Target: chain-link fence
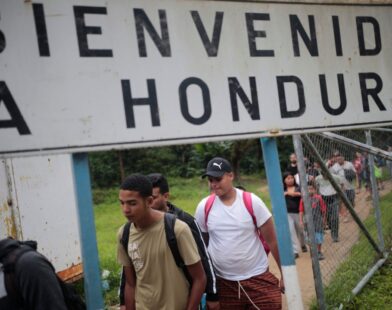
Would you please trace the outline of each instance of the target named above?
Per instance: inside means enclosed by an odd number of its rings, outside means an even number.
[[[301,183],[302,196],[306,195],[310,198],[305,199],[305,221],[308,221],[308,239],[314,243],[311,247],[312,260],[316,291],[318,308],[323,309],[336,309],[343,305],[355,294],[359,291],[377,263],[381,265],[386,251],[384,239],[387,232],[391,232],[392,214],[392,206],[378,203],[381,199],[392,192],[392,128],[380,128],[369,131],[354,130],[331,133],[323,133],[299,136],[301,149],[296,146],[300,179],[308,184]],[[315,194],[319,194],[326,206],[325,212],[317,200]],[[316,193],[311,192],[314,186]]]

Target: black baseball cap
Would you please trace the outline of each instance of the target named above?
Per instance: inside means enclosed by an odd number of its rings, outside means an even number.
[[[230,162],[225,159],[221,157],[215,157],[208,162],[207,166],[206,171],[202,176],[203,179],[207,176],[216,177],[222,177],[225,173],[230,172],[232,172],[232,168]]]

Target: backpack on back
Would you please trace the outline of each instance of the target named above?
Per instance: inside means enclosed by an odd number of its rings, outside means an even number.
[[[174,230],[175,223],[176,219],[175,215],[168,213],[164,213],[164,224],[166,239],[168,244],[177,266],[182,269],[190,285],[192,285],[192,279],[184,262],[180,254],[178,247],[177,241]],[[124,226],[123,233],[120,241],[124,248],[127,254],[128,252],[128,246],[129,238],[131,223],[127,222]]]
[[[164,213],[164,226],[166,238],[168,244],[175,261],[176,265],[181,268],[187,280],[190,284],[190,288],[192,285],[192,279],[186,266],[180,254],[176,237],[174,230],[175,222],[177,217],[173,214],[169,213]],[[131,222],[127,222],[124,226],[122,236],[120,242],[124,248],[128,256],[128,246]],[[206,309],[205,300],[205,293],[202,298],[201,302],[198,309]]]
[[[10,238],[10,243],[12,247],[7,254],[0,257],[0,261],[3,265],[2,267],[4,274],[5,284],[7,291],[9,297],[16,301],[20,304],[23,300],[16,283],[15,271],[15,267],[19,259],[27,252],[33,251],[37,251],[37,242],[32,240],[26,241],[17,241]],[[84,302],[80,296],[76,293],[72,285],[63,281],[56,273],[56,275],[58,282],[63,294],[67,309],[72,310],[85,310],[86,306]],[[43,256],[53,270],[55,273],[55,269],[51,263]]]
[[[344,169],[344,175],[347,181],[352,182],[356,177],[356,172],[350,169]]]
[[[269,254],[270,250],[270,249],[268,245],[264,239],[257,226],[257,222],[254,213],[252,204],[251,193],[244,191],[243,192],[243,199],[245,206],[247,210],[251,216],[255,227],[256,228],[256,232],[262,244],[267,255]],[[214,202],[216,195],[215,194],[211,194],[207,199],[204,210],[205,216],[205,223],[207,227],[208,216],[210,212]]]

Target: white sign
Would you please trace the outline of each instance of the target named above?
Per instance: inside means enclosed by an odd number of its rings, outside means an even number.
[[[72,0],[0,1],[0,157],[31,152],[69,152],[183,143],[188,143],[336,129],[354,128],[392,124],[392,6],[347,6],[207,1],[144,0],[136,1]]]

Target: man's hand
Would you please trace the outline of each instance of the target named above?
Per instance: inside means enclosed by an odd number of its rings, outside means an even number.
[[[220,305],[219,301],[208,301],[206,302],[207,306],[207,309],[210,310],[218,310],[220,309]]]

